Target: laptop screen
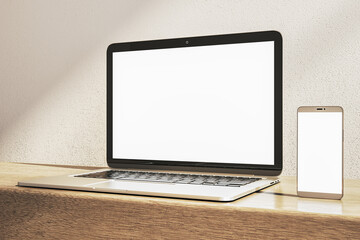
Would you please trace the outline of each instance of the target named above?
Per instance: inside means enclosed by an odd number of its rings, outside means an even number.
[[[112,159],[166,161],[168,165],[173,162],[225,164],[275,166],[275,160],[275,85],[275,40],[247,41],[232,42],[220,44],[192,44],[197,38],[188,38],[183,46],[171,47],[154,47],[142,49],[129,49],[111,52],[112,74]]]

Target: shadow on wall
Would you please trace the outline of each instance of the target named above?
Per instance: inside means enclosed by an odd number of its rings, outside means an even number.
[[[5,131],[35,105],[41,98],[58,84],[64,80],[64,76],[70,73],[85,59],[91,54],[95,47],[101,43],[113,30],[114,22],[118,22],[119,28],[126,27],[126,23],[132,18],[140,7],[144,7],[144,2],[138,1],[128,1],[126,5],[121,1],[48,1],[37,0],[23,2],[5,1],[0,9],[0,28],[2,32],[0,50],[0,107],[0,138]],[[103,82],[105,92],[105,74],[104,78],[98,80]],[[104,46],[104,68],[105,70],[105,52],[106,46]]]

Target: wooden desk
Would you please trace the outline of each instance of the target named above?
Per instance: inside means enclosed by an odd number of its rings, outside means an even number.
[[[248,196],[233,202],[225,203],[124,195],[62,190],[43,189],[19,187],[15,186],[19,180],[31,177],[78,173],[80,168],[54,166],[8,163],[0,163],[0,239],[112,239],[228,239],[289,239],[293,238],[306,239],[327,239],[331,238],[352,239],[360,239],[360,180],[345,180],[345,194],[342,200],[325,200],[298,198],[295,193],[295,177],[281,177],[281,183],[260,192]]]

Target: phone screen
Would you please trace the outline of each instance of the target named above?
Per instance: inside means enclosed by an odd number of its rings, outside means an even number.
[[[342,144],[343,138],[343,122],[342,112],[328,112],[324,111],[302,112],[298,111],[298,192],[305,192],[327,193],[336,194],[342,194],[342,184],[343,164],[342,160],[343,150]]]

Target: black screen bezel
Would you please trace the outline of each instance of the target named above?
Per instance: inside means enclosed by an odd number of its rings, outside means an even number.
[[[109,167],[120,168],[166,169],[172,170],[224,172],[237,173],[245,173],[265,175],[279,175],[282,170],[283,155],[282,138],[282,57],[282,37],[280,33],[276,31],[266,31],[262,32],[240,33],[234,34],[218,35],[169,39],[145,41],[120,43],[111,44],[107,49],[107,85],[106,89],[107,93],[107,111],[106,113],[107,121],[106,133],[107,131],[106,157]],[[131,159],[113,159],[113,137],[112,133],[113,127],[112,122],[113,116],[112,101],[113,97],[112,80],[113,67],[112,58],[114,52],[131,51],[157,49],[176,48],[200,46],[241,43],[256,42],[263,42],[266,41],[274,41],[274,108],[275,112],[274,117],[274,165],[242,164],[220,163],[208,163],[192,161],[174,161]]]

